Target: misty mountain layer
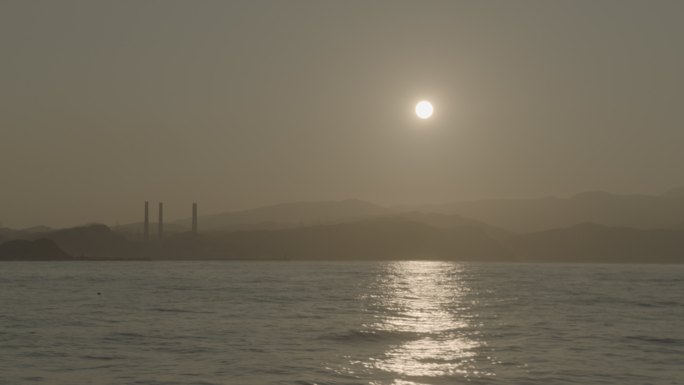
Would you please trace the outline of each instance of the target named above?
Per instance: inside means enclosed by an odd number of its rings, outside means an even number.
[[[681,194],[671,194],[658,197],[613,195],[602,193],[586,193],[567,199],[548,199],[521,201],[482,201],[430,208],[434,212],[392,210],[359,200],[331,202],[301,202],[201,217],[199,234],[187,231],[189,221],[182,220],[165,227],[167,231],[162,239],[154,237],[145,243],[141,238],[142,224],[131,224],[114,229],[97,224],[67,229],[0,230],[0,258],[21,260],[100,259],[369,259],[377,260],[426,259],[486,261],[593,262],[684,263],[684,215],[678,216],[677,210],[684,200]],[[477,215],[481,218],[471,219],[461,215],[440,213],[438,209],[447,212],[457,210]],[[640,227],[622,225],[636,220],[637,213],[646,218]],[[493,218],[500,227],[487,224],[481,217]],[[529,232],[509,231],[539,227],[543,230]],[[552,228],[544,228],[558,223],[569,225]]]

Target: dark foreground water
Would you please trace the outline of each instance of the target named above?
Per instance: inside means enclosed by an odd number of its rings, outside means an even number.
[[[293,262],[64,262],[56,263],[0,263],[0,384],[375,384],[684,384],[684,266],[487,264],[433,262],[331,263]]]

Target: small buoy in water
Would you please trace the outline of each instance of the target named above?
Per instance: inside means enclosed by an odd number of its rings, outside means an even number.
[[[102,294],[99,292],[97,292],[98,297],[100,295]]]

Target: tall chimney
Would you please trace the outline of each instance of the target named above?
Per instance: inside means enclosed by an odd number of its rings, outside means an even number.
[[[197,203],[193,203],[192,206],[192,232],[195,234],[197,234],[198,230],[197,225]]]
[[[149,241],[149,202],[145,200],[144,209],[144,223],[143,236],[145,241]]]
[[[158,237],[160,240],[163,236],[163,203],[161,202],[160,201],[158,211],[159,216],[158,221]]]

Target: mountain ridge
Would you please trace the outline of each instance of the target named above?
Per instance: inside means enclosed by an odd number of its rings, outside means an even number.
[[[669,193],[658,195],[634,194],[615,194],[602,191],[589,191],[576,194],[567,198],[547,197],[532,199],[499,199],[467,201],[438,204],[403,206],[395,207],[395,209],[413,210],[460,215],[487,223],[514,232],[533,232],[574,225],[578,223],[591,222],[612,226],[624,226],[645,229],[672,228],[684,222],[684,195]]]

